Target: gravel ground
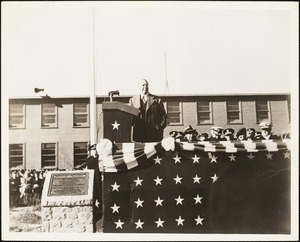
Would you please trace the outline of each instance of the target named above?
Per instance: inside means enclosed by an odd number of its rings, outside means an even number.
[[[25,207],[16,207],[10,208],[9,215],[9,231],[12,232],[42,232],[42,226],[41,207],[39,206],[29,206]],[[97,222],[96,227],[96,233],[102,233],[102,222],[101,220]]]
[[[14,207],[10,209],[9,214],[9,231],[12,232],[41,232],[42,230],[41,206],[29,206],[27,207]]]

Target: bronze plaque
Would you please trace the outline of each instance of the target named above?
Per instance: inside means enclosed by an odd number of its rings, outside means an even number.
[[[75,173],[69,172],[71,173],[62,173],[52,174],[51,176],[48,193],[48,196],[71,196],[82,195],[86,195],[88,194],[89,174],[90,173],[85,172],[79,173]]]

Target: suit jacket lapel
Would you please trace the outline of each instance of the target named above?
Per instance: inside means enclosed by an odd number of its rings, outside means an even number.
[[[149,94],[148,97],[147,105],[146,106],[146,110],[148,110],[152,104],[153,104],[154,100],[153,96]]]
[[[136,108],[140,108],[141,106],[141,97],[142,96],[138,95],[136,97],[135,95],[134,101],[134,105]]]

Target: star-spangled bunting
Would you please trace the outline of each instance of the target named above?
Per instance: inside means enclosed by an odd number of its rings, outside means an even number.
[[[286,199],[278,190],[282,188],[285,195],[287,187],[281,185],[286,181],[280,178],[289,171],[290,150],[284,142],[271,140],[264,142],[198,142],[184,143],[178,142],[175,150],[166,152],[160,142],[150,143],[115,144],[114,152],[104,160],[104,206],[103,231],[109,233],[234,233],[238,232],[245,233],[272,233],[276,231],[283,234],[290,232],[284,230],[288,218],[282,218],[289,210],[286,206]],[[268,210],[264,209],[258,204],[268,204]],[[245,221],[245,210],[251,213]],[[276,223],[277,228],[273,229]],[[262,168],[257,167],[261,164]],[[268,221],[272,221],[271,225]]]
[[[113,130],[116,130],[114,129],[119,130],[119,128],[120,124],[118,123],[117,122],[116,120],[114,124],[110,124],[113,126]]]

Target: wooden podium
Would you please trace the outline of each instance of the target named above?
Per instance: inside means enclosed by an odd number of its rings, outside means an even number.
[[[133,118],[138,115],[139,111],[138,109],[127,104],[115,101],[110,102],[102,102],[103,116],[103,125],[104,123],[103,137],[117,143],[132,142],[131,137],[131,133]]]

